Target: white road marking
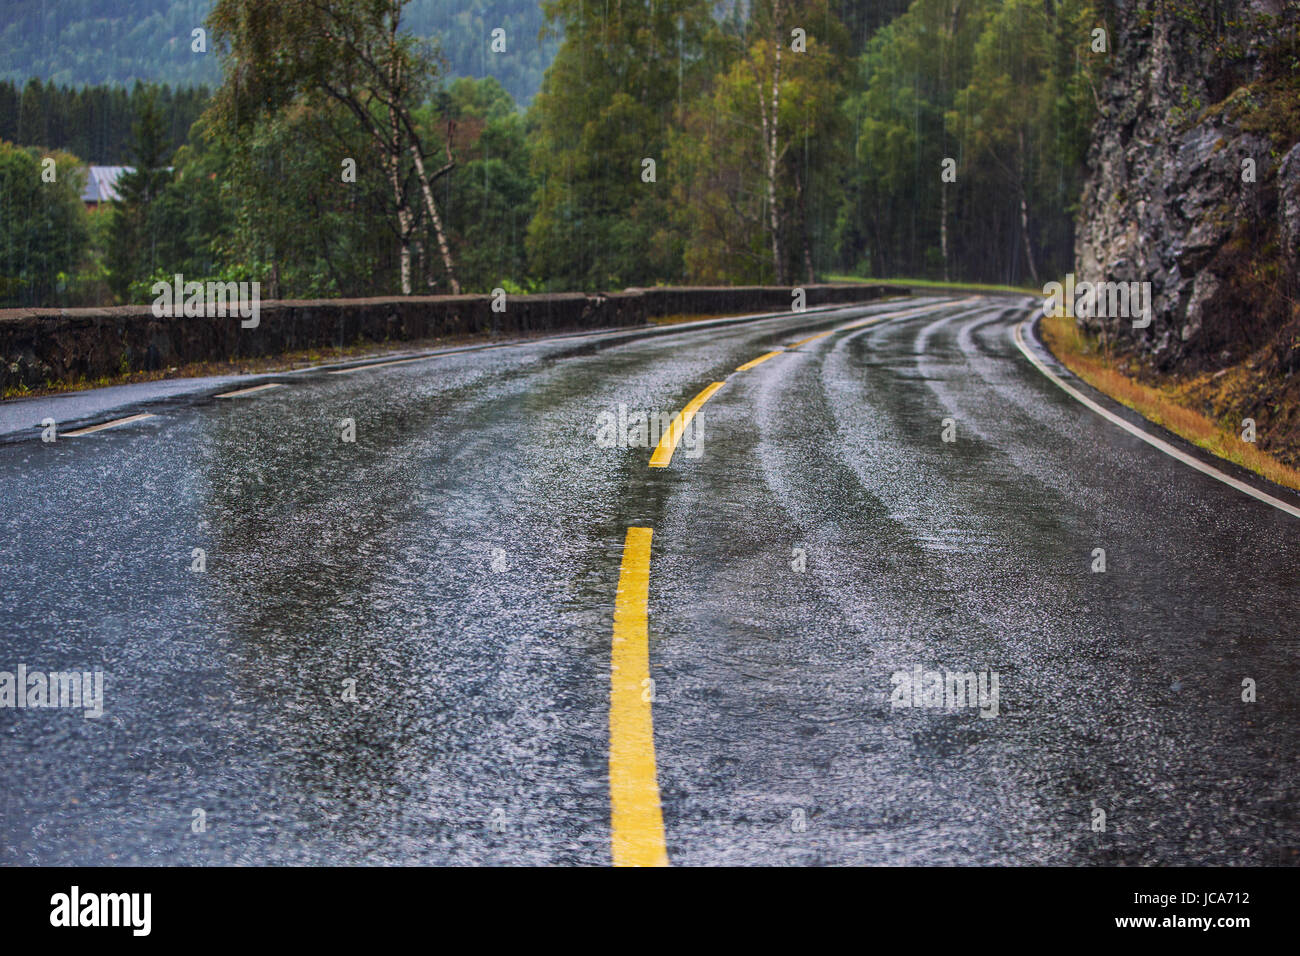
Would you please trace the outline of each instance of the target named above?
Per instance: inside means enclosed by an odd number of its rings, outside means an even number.
[[[156,416],[149,413],[143,413],[80,429],[62,433],[62,437],[77,437],[151,418]]]
[[[329,371],[328,374],[335,375],[342,375],[422,361],[438,357],[442,354],[456,354],[454,353],[435,353],[428,355],[424,355],[401,359],[363,365]]]
[[[1028,347],[1024,339],[1023,330],[1033,318],[1024,320],[1014,327],[1014,340],[1020,350],[1040,372],[1073,398],[1114,424],[1168,455],[1201,472],[1239,491],[1295,517],[1300,518],[1300,508],[1295,507],[1227,474],[1220,470],[1184,452],[1106,409],[1073,387],[1048,368]]]
[[[213,397],[224,399],[242,397],[272,389],[283,387],[283,383],[270,383],[220,394]]]

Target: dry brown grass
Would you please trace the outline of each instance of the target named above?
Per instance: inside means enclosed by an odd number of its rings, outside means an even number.
[[[1159,425],[1217,456],[1247,469],[1285,487],[1300,490],[1300,472],[1240,438],[1239,425],[1226,421],[1216,421],[1189,405],[1194,401],[1190,394],[1205,384],[1198,379],[1188,383],[1148,384],[1135,378],[1093,337],[1078,328],[1072,318],[1062,317],[1044,317],[1040,327],[1043,342],[1064,365],[1089,384]]]

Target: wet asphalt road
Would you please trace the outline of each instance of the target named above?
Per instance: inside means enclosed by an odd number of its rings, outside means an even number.
[[[673,864],[982,864],[1295,863],[1300,842],[1296,750],[1300,734],[1300,521],[1192,470],[1095,415],[1044,378],[1017,350],[1010,332],[1027,313],[1027,299],[923,298],[668,333],[573,337],[450,354],[341,376],[322,371],[276,378],[286,386],[238,399],[172,399],[147,406],[156,417],[85,437],[0,443],[0,670],[104,670],[105,717],[66,710],[0,709],[0,863],[608,864],[610,635],[625,529],[654,528],[648,614],[655,742],[667,854]],[[595,439],[601,412],[677,411],[709,382],[726,380],[701,413],[702,454],[649,470],[649,448],[605,448]],[[997,673],[999,709],[893,707],[894,674],[915,668]],[[800,337],[903,309],[916,314],[819,338],[742,373],[735,366]],[[1256,681],[1258,701],[1242,702],[1242,679]],[[340,440],[342,419],[355,421],[356,443]],[[206,571],[191,571],[194,548],[206,551]],[[1094,548],[1105,548],[1106,572],[1093,572]]]

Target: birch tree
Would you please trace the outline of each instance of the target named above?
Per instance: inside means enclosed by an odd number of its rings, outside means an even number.
[[[402,30],[402,14],[409,0],[278,0],[274,5],[256,0],[218,0],[208,22],[223,53],[226,78],[213,103],[219,117],[237,126],[313,93],[323,94],[343,106],[367,134],[388,182],[400,251],[401,288],[404,295],[413,290],[413,249],[422,214],[427,217],[441,256],[448,285],[454,294],[460,293],[453,257],[432,185],[455,169],[451,130],[446,139],[446,160],[433,169],[411,114],[437,74],[434,50]],[[413,201],[406,187],[408,168],[419,190]]]

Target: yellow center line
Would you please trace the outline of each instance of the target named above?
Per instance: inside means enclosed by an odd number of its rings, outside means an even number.
[[[782,350],[776,350],[767,353],[745,363],[735,369],[735,371],[746,371],[778,355],[784,354]]]
[[[668,430],[662,436],[649,461],[649,467],[667,467],[671,462],[675,450],[685,429],[704,403],[719,389],[726,383],[714,382],[697,395],[672,421]]]
[[[609,772],[611,808],[611,845],[613,866],[668,866],[655,758],[648,658],[648,586],[652,528],[628,527],[626,534],[614,615],[611,661]]]
[[[148,413],[142,413],[101,424],[63,433],[63,437],[77,437],[151,418],[156,416]]]
[[[821,333],[816,334],[789,344],[786,348],[794,348],[833,334],[836,330],[832,329]]]
[[[219,394],[213,397],[223,399],[241,397],[272,389],[282,387],[282,383],[270,383],[225,393]]]

